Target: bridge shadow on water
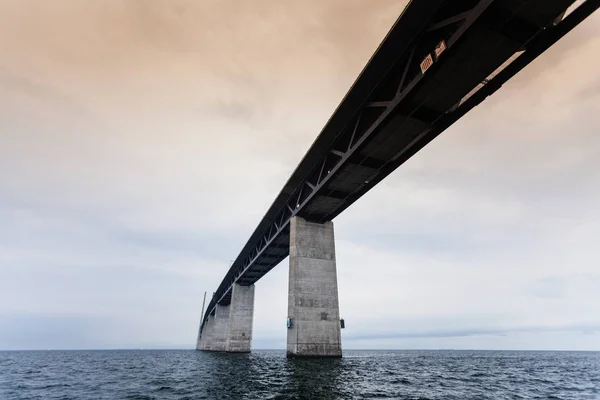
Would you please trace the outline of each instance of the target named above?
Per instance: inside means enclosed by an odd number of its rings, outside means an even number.
[[[256,353],[246,354],[236,354],[200,352],[198,362],[204,364],[202,372],[204,376],[198,377],[202,387],[201,391],[209,398],[253,399],[257,398],[272,399],[333,399],[343,397],[343,393],[352,392],[347,386],[351,380],[349,362],[343,359],[286,359],[284,351],[261,351]]]

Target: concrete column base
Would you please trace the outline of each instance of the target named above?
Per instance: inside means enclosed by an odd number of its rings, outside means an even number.
[[[213,335],[214,319],[214,315],[209,315],[205,324],[204,328],[198,341],[197,342],[197,350],[207,351],[211,350],[211,344]]]
[[[232,295],[229,313],[229,327],[226,351],[231,352],[247,353],[251,351],[253,320],[254,298],[255,286],[242,286],[238,284],[234,284],[232,290]]]
[[[226,351],[227,347],[227,339],[229,330],[230,310],[229,305],[223,305],[217,304],[216,306],[214,320],[213,331],[211,336],[210,347],[210,351]]]
[[[196,345],[196,350],[203,350],[204,344],[204,339],[199,329]],[[201,322],[202,324],[202,321]]]
[[[197,339],[196,350],[243,353],[247,353],[251,351],[253,320],[254,298],[255,286],[242,286],[238,284],[234,284],[232,289],[231,302],[229,305],[217,305],[214,314],[209,316],[202,332]]]
[[[202,321],[201,319],[200,324],[196,345],[196,350],[205,350],[206,344],[206,338],[207,334],[205,333],[207,332],[206,325],[204,328],[204,332],[200,331],[200,329],[202,326]]]
[[[333,223],[327,222],[323,224],[311,223],[299,217],[293,217],[290,223],[290,238],[288,316],[291,320],[291,325],[288,329],[287,340],[287,357],[342,357],[336,264]]]

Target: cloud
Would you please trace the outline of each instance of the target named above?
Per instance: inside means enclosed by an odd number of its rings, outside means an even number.
[[[557,278],[552,278],[548,277],[537,280],[533,283],[531,289],[531,293],[537,296],[544,298],[560,298],[564,296],[566,288],[566,283],[563,279]]]
[[[433,331],[402,331],[379,333],[367,333],[360,335],[348,335],[346,339],[350,341],[359,340],[395,339],[410,338],[449,338],[479,336],[505,336],[509,334],[532,333],[559,332],[577,332],[575,333],[585,332],[585,334],[593,335],[600,331],[600,326],[596,325],[585,326],[577,325],[576,326],[556,327],[557,326],[547,327],[520,327],[511,329],[501,328],[475,329],[439,330]]]
[[[60,0],[51,3],[38,0],[0,3],[0,307],[0,348],[194,346],[203,291],[212,292],[287,178],[407,2],[317,1],[239,3],[234,1],[116,1],[106,4]],[[348,324],[343,336],[349,347],[596,348],[599,281],[595,238],[600,234],[599,194],[598,78],[594,61],[600,45],[600,27],[596,14],[452,127],[335,220],[341,312]],[[257,283],[254,338],[256,347],[284,347],[287,306],[287,265],[285,261]],[[40,332],[46,325],[51,333],[40,343],[22,332]]]

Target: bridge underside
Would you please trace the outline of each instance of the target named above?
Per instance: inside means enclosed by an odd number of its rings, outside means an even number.
[[[572,0],[412,0],[353,85],[261,221],[233,264],[211,300],[203,324],[215,310],[217,304],[229,305],[234,283],[244,286],[253,285],[290,253],[290,221],[295,215],[317,224],[330,221],[470,110],[496,91],[508,80],[598,8],[600,0],[589,0],[571,11]]]

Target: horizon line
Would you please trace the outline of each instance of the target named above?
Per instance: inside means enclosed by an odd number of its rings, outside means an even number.
[[[371,349],[367,348],[359,349],[350,348],[341,351],[433,351],[468,351],[523,352],[600,352],[600,349],[595,350],[587,349],[504,349],[482,348],[463,349],[451,348],[404,348],[387,349],[383,348]],[[25,352],[29,351],[33,352],[68,351],[202,351],[192,348],[185,347],[177,348],[158,347],[154,348],[136,348],[132,347],[130,348],[66,348],[44,349],[0,349],[0,352]],[[286,348],[257,348],[250,351],[278,351],[285,352]],[[226,353],[228,352],[220,352],[214,351],[211,353]],[[210,353],[212,351],[203,351]],[[250,354],[248,353],[239,353],[242,354]],[[229,353],[227,354],[237,354],[235,353]]]

